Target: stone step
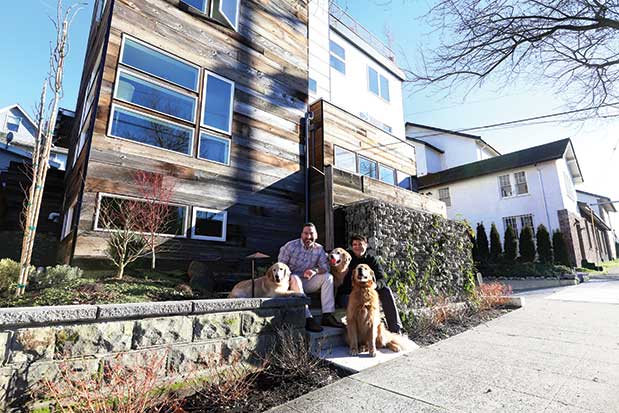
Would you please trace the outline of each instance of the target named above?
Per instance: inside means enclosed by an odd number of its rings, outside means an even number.
[[[345,329],[332,327],[323,327],[323,332],[306,332],[308,339],[310,350],[312,353],[321,357],[323,353],[325,354],[334,348],[345,345]]]

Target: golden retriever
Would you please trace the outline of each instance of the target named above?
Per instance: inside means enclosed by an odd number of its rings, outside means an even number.
[[[329,253],[328,258],[330,266],[330,271],[334,278],[334,289],[342,285],[344,279],[349,269],[349,265],[352,259],[351,255],[344,249],[338,247],[333,250]]]
[[[290,277],[291,273],[289,268],[285,263],[277,262],[267,270],[265,275],[254,280],[254,297],[259,298],[286,297],[301,297],[306,295],[289,290],[290,284]],[[229,298],[252,298],[252,280],[245,280],[236,284],[229,294]]]
[[[375,289],[376,279],[373,271],[367,264],[360,264],[352,271],[352,289],[347,308],[347,329],[346,340],[350,350],[350,355],[354,356],[367,349],[371,357],[376,357],[376,349],[386,347],[393,352],[399,352],[402,348],[397,335],[389,332],[381,321],[378,294]]]

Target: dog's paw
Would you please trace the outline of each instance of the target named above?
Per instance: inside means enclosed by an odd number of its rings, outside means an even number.
[[[376,354],[376,349],[370,349],[369,352],[369,356],[372,357],[376,357],[377,353]]]
[[[354,348],[350,348],[349,354],[352,356],[357,356],[359,353],[358,349]]]
[[[360,348],[360,352],[364,352],[368,351],[368,350],[367,346],[363,345],[361,345]]]

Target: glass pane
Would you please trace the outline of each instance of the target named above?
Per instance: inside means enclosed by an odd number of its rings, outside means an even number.
[[[379,94],[378,76],[377,72],[373,69],[369,67],[368,68],[369,89],[369,90],[377,95]]]
[[[317,90],[317,83],[315,79],[309,78],[308,85],[309,90],[313,92],[316,92]]]
[[[195,213],[196,215],[194,231],[195,235],[200,236],[204,236],[220,238],[223,237],[224,212],[217,213],[198,209]]]
[[[394,185],[395,183],[394,169],[386,167],[386,166],[381,165],[379,166],[380,170],[380,180],[386,183]]]
[[[364,176],[368,176],[372,178],[376,178],[378,177],[377,170],[377,166],[376,162],[370,160],[362,157],[359,157],[359,173]]]
[[[330,49],[331,53],[332,53],[339,57],[343,60],[345,60],[345,49],[336,43],[334,41],[330,40]]]
[[[381,75],[380,78],[380,91],[381,95],[384,99],[388,101],[390,100],[389,91],[389,83],[387,79]]]
[[[406,189],[411,189],[411,178],[410,176],[405,174],[398,171],[398,186],[399,186]]]
[[[335,147],[335,166],[340,169],[341,169],[355,173],[356,171],[356,158],[354,153],[338,147]]]
[[[181,0],[182,2],[191,6],[204,13],[206,13],[206,10],[207,0]]]
[[[184,231],[184,227],[186,207],[171,205],[164,205],[162,209],[162,204],[149,205],[147,202],[141,200],[133,199],[118,198],[109,196],[103,196],[101,200],[97,224],[97,228],[106,229],[128,229],[137,232],[148,232],[148,227],[143,224],[146,218],[142,219],[140,218],[149,216],[154,209],[163,211],[167,216],[161,228],[162,229],[156,233],[168,235],[183,235]],[[127,211],[133,212],[127,215]]]
[[[170,150],[187,154],[191,154],[191,146],[193,135],[193,129],[183,127],[148,116],[129,111],[119,107],[114,108],[111,130],[111,134],[116,137],[127,139]]]
[[[173,116],[193,122],[195,117],[195,111],[196,99],[145,80],[121,71],[115,97],[129,102]]]
[[[230,83],[211,75],[208,75],[205,89],[203,119],[202,121],[203,125],[217,129],[225,132],[230,133],[230,121],[232,114],[231,98],[233,91],[233,87]]]
[[[122,63],[144,71],[155,76],[185,87],[195,91],[197,90],[199,72],[197,68],[129,39],[125,39],[122,59]]]
[[[239,0],[221,0],[220,9],[221,13],[227,18],[233,27],[237,27],[237,11]]]
[[[345,63],[339,59],[335,56],[330,56],[330,66],[343,74],[345,74]]]
[[[203,133],[200,136],[200,145],[199,156],[200,158],[218,162],[225,164],[229,164],[229,140],[216,137]]]

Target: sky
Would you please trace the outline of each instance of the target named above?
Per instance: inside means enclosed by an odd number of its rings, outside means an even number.
[[[568,109],[564,96],[559,95],[541,83],[525,79],[507,86],[489,83],[466,94],[462,90],[449,93],[435,89],[414,92],[405,88],[404,114],[407,121],[453,130],[459,130],[564,111]],[[48,16],[55,16],[55,0],[23,0],[3,3],[3,18],[0,27],[0,63],[0,108],[16,102],[31,113],[38,98],[48,65],[49,43],[55,33]],[[619,117],[618,120],[539,123],[509,128],[477,130],[469,132],[478,135],[500,152],[505,153],[569,137],[573,142],[585,182],[579,189],[602,194],[619,201]],[[421,0],[338,0],[354,18],[378,37],[391,45],[398,56],[398,63],[403,66],[416,64],[420,47],[435,44],[436,38],[423,17],[432,2]],[[70,30],[70,48],[65,71],[65,93],[60,106],[73,110],[76,103],[94,1],[90,0],[78,14]]]

